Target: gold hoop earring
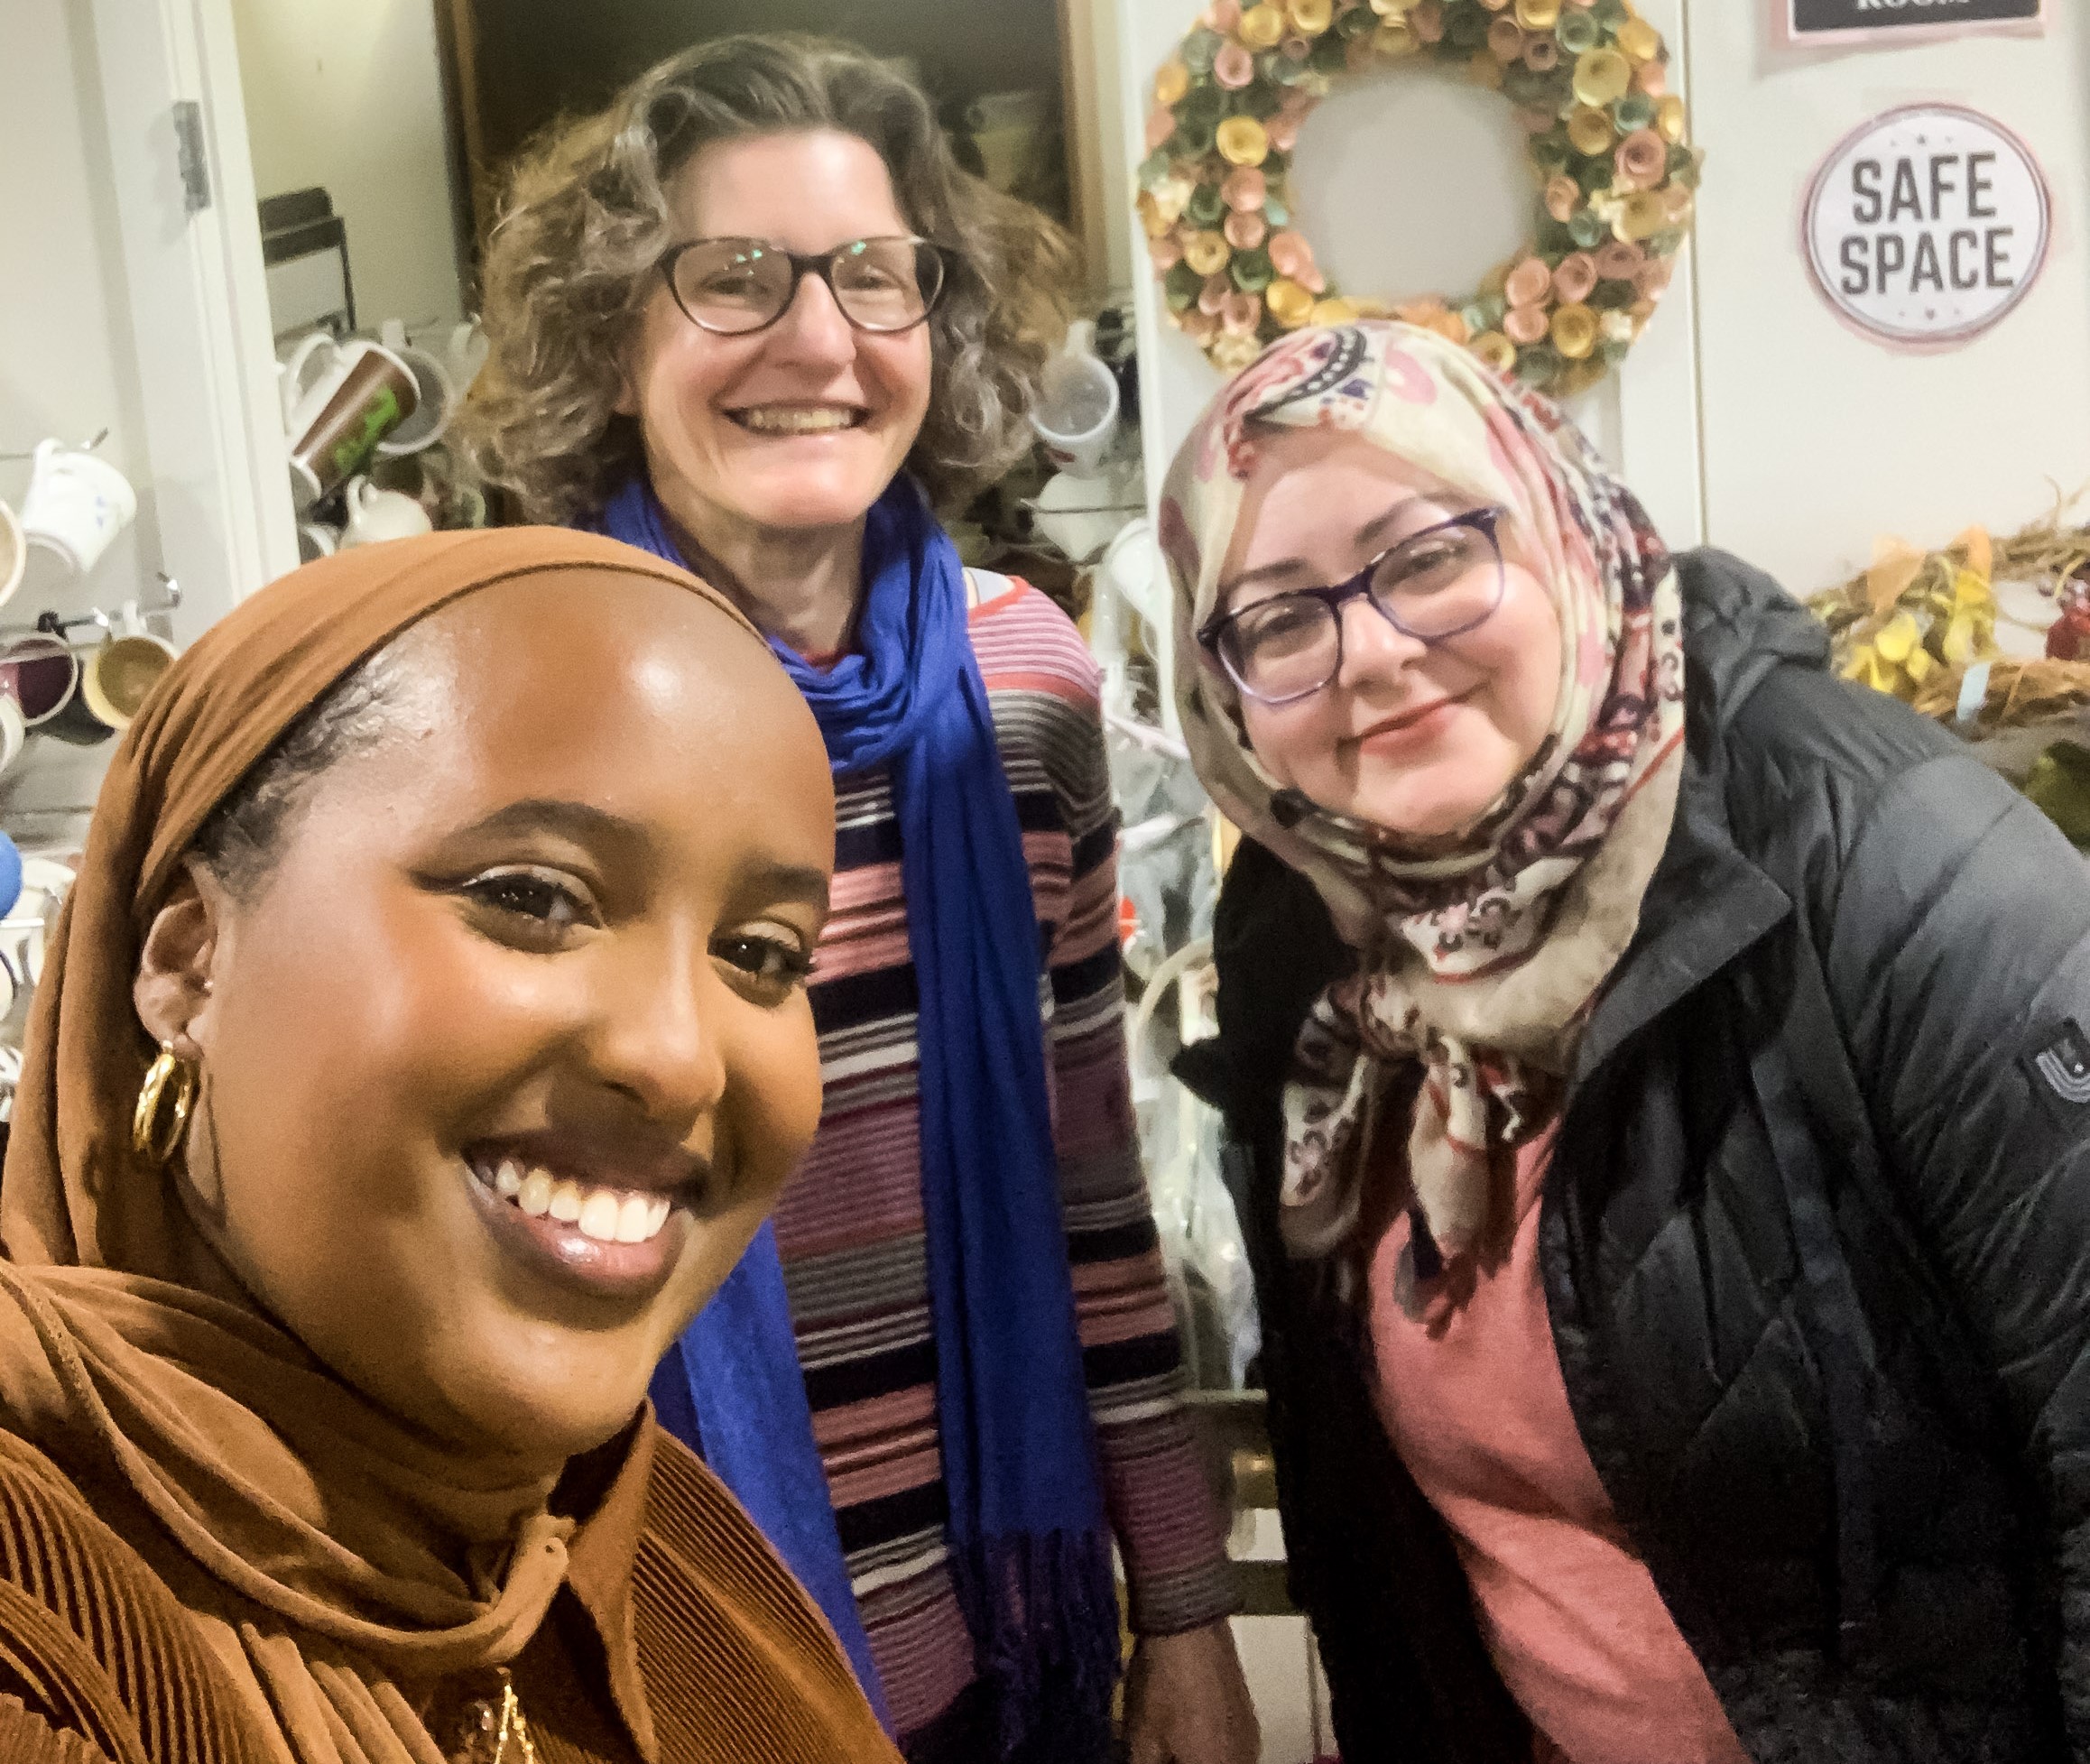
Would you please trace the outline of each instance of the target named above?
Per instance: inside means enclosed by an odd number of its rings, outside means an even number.
[[[195,1098],[198,1080],[197,1067],[175,1055],[171,1042],[163,1042],[142,1085],[134,1114],[132,1142],[134,1151],[162,1167],[170,1162],[182,1143]],[[168,1120],[162,1124],[160,1120],[162,1106],[171,1085],[173,1092]]]

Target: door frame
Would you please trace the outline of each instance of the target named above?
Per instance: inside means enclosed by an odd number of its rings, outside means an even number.
[[[295,521],[285,476],[284,447],[257,208],[229,0],[89,0],[121,236],[124,279],[135,343],[147,465],[159,522],[162,568],[181,583],[185,599],[178,627],[191,634],[298,561]],[[208,197],[194,208],[182,172],[183,141],[177,106],[188,106]]]

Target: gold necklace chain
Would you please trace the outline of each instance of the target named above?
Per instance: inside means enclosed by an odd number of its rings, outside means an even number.
[[[527,1722],[508,1671],[502,1668],[503,1691],[493,1764],[537,1764],[536,1754]],[[514,1760],[510,1760],[508,1749],[511,1737],[516,1741],[518,1748]]]
[[[500,1668],[501,1691],[497,1701],[490,1695],[479,1699],[465,1711],[465,1729],[458,1751],[453,1754],[453,1764],[537,1764],[537,1755],[531,1730],[508,1669]]]

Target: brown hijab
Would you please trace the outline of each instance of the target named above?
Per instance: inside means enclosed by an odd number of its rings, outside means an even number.
[[[165,1536],[131,1537],[169,1581],[260,1719],[300,1764],[398,1764],[440,1756],[412,1707],[414,1688],[511,1660],[535,1632],[566,1574],[571,1522],[550,1515],[542,1466],[454,1455],[414,1434],[337,1379],[279,1326],[245,1303],[194,1234],[166,1173],[132,1152],[129,1123],[153,1050],[131,998],[143,935],[206,817],[288,727],[357,662],[448,602],[520,577],[559,572],[584,595],[618,577],[648,576],[704,596],[755,636],[725,598],[683,571],[607,539],[560,531],[522,529],[432,536],[350,551],[298,570],[240,605],[180,659],[116,748],[33,1004],[0,1198],[0,1425],[41,1447],[81,1484],[147,1510]]]

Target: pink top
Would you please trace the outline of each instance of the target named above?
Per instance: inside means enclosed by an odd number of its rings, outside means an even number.
[[[1379,1413],[1403,1461],[1451,1531],[1468,1577],[1483,1632],[1505,1684],[1541,1734],[1535,1755],[1582,1764],[1749,1764],[1704,1673],[1616,1519],[1573,1419],[1553,1340],[1537,1259],[1540,1190],[1553,1143],[1549,1132],[1522,1150],[1518,1167],[1518,1225],[1507,1260],[1481,1274],[1472,1295],[1434,1335],[1392,1300],[1395,1271],[1410,1233],[1405,1213],[1382,1242],[1372,1261],[1370,1327],[1377,1358]]]

